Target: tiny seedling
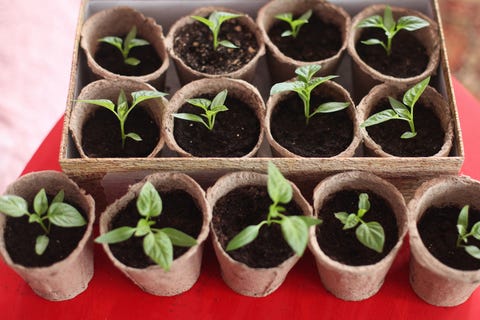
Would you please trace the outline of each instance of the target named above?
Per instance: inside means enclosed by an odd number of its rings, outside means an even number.
[[[297,19],[293,19],[293,17],[292,13],[284,13],[276,15],[275,18],[283,21],[288,23],[290,27],[290,30],[286,30],[280,35],[283,37],[293,36],[291,37],[296,38],[300,30],[303,25],[309,22],[309,18],[310,18],[312,14],[312,10],[308,10]]]
[[[225,21],[235,18],[241,17],[241,14],[236,14],[225,12],[217,11],[213,11],[208,18],[203,17],[199,16],[192,16],[190,17],[202,23],[208,27],[212,33],[213,37],[213,44],[214,50],[217,50],[219,45],[229,48],[239,48],[234,44],[227,40],[223,40],[219,41],[218,37],[221,26]]]
[[[302,216],[290,216],[284,215],[285,208],[279,204],[286,204],[290,202],[293,196],[292,188],[290,184],[283,176],[276,166],[270,162],[268,166],[268,180],[267,185],[268,193],[273,203],[270,205],[267,219],[256,225],[252,225],[248,226],[240,232],[227,244],[226,251],[230,251],[235,250],[244,246],[256,239],[259,233],[261,227],[265,225],[269,226],[275,223],[280,224],[283,236],[286,241],[292,249],[298,256],[302,256],[308,242],[308,230],[310,226],[313,226],[321,223],[321,220],[312,217]]]
[[[50,241],[49,235],[51,230],[51,224],[55,225],[59,227],[77,227],[84,226],[87,222],[76,208],[64,202],[64,191],[62,190],[57,193],[49,205],[48,200],[44,187],[36,195],[33,202],[34,213],[30,213],[28,209],[28,204],[26,200],[19,196],[13,195],[5,195],[0,197],[0,212],[10,217],[17,218],[27,215],[29,223],[38,223],[42,229],[44,234],[37,236],[35,244],[35,251],[37,255],[42,255],[47,248]]]
[[[213,129],[215,122],[216,115],[220,112],[228,111],[228,109],[225,105],[225,101],[227,97],[228,91],[225,89],[217,94],[212,100],[201,98],[187,99],[186,101],[190,104],[197,107],[201,108],[205,112],[200,116],[195,114],[185,113],[178,113],[172,114],[176,118],[181,119],[189,121],[201,123],[206,126],[209,130]]]
[[[355,231],[358,241],[367,247],[377,252],[381,253],[383,250],[385,239],[384,228],[376,221],[365,222],[362,218],[370,209],[370,203],[368,198],[368,194],[362,192],[359,196],[358,209],[357,213],[338,212],[334,214],[337,219],[340,220],[343,225],[343,231],[358,226]]]
[[[103,107],[113,112],[119,121],[121,131],[122,147],[123,149],[125,145],[125,141],[127,137],[132,139],[136,141],[142,141],[142,138],[136,133],[132,132],[125,134],[125,123],[128,117],[128,116],[135,106],[142,102],[150,99],[159,98],[168,94],[156,91],[148,90],[137,91],[131,93],[134,102],[129,107],[126,95],[123,89],[121,89],[117,101],[117,105],[110,100],[106,99],[82,100],[75,100],[81,102],[88,103]]]
[[[414,107],[416,103],[421,96],[428,85],[430,78],[430,76],[408,90],[403,97],[403,103],[392,97],[388,97],[391,108],[372,115],[361,124],[361,127],[366,127],[371,126],[395,119],[400,120],[407,121],[410,127],[410,131],[404,132],[401,136],[402,139],[409,139],[415,137],[417,134],[414,122]]]
[[[327,102],[320,105],[312,112],[310,112],[310,106],[311,92],[318,86],[326,81],[338,77],[335,75],[331,75],[324,77],[312,77],[321,69],[321,65],[306,65],[298,68],[294,71],[297,75],[297,80],[274,84],[270,91],[270,96],[285,91],[295,91],[303,102],[304,108],[304,113],[307,125],[310,119],[315,115],[321,113],[330,113],[342,110],[349,106],[349,102]]]
[[[480,248],[476,246],[472,245],[466,245],[468,242],[468,237],[472,236],[473,237],[478,240],[480,240],[480,221],[474,224],[468,233],[468,224],[469,206],[465,205],[461,210],[457,221],[457,225],[458,237],[456,243],[456,247],[463,247],[467,253],[476,259],[480,259]]]
[[[196,240],[187,234],[176,229],[167,227],[162,229],[151,227],[156,223],[151,219],[159,216],[162,212],[163,206],[162,201],[159,194],[155,188],[150,182],[146,182],[140,192],[136,202],[136,206],[139,213],[142,217],[138,221],[136,227],[123,226],[112,230],[96,238],[94,242],[112,244],[122,242],[132,237],[143,237],[143,249],[146,255],[152,259],[157,264],[162,267],[165,271],[169,270],[173,261],[173,245],[184,247],[190,247],[197,244]]]
[[[370,27],[383,29],[387,38],[387,42],[386,43],[378,39],[373,38],[362,42],[363,44],[370,45],[381,45],[385,50],[388,56],[391,56],[392,41],[395,35],[401,30],[413,31],[421,29],[428,26],[430,24],[425,20],[415,16],[404,16],[399,18],[397,22],[395,22],[390,6],[386,5],[384,12],[384,16],[376,15],[367,18],[361,21],[357,26],[357,28],[368,28]]]
[[[114,36],[110,36],[104,37],[97,41],[107,43],[117,48],[121,53],[124,59],[124,63],[129,65],[136,66],[142,62],[138,59],[133,57],[129,57],[130,50],[135,47],[149,45],[149,42],[143,39],[136,38],[137,31],[136,26],[133,26],[127,35],[124,40],[122,38]]]

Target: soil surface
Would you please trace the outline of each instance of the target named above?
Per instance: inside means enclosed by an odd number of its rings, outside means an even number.
[[[212,227],[217,236],[222,247],[225,249],[229,241],[247,226],[257,224],[267,218],[269,207],[272,203],[268,195],[266,186],[248,186],[235,189],[219,199],[216,203],[213,209]],[[241,248],[227,253],[234,259],[243,263],[253,268],[268,268],[275,267],[295,254],[283,238],[280,225],[276,224],[270,226],[263,226],[260,230],[258,237],[252,242]],[[292,201],[288,204],[283,206],[286,208],[286,215],[304,215],[297,204]]]
[[[140,135],[143,141],[135,141],[130,138],[126,137],[124,149],[122,146],[120,123],[116,116],[110,111],[102,107],[96,110],[85,123],[82,129],[83,138],[82,143],[83,150],[87,156],[94,158],[117,157],[145,157],[149,155],[156,146],[160,138],[160,129],[148,113],[139,105],[132,110],[127,119],[125,125],[125,133],[134,132]]]
[[[186,25],[178,31],[174,38],[174,50],[186,65],[197,71],[209,74],[223,74],[232,72],[238,70],[252,60],[257,53],[259,48],[255,35],[245,26],[241,24],[238,19],[232,19],[224,22],[221,26],[218,37],[218,41],[228,40],[236,45],[239,48],[229,48],[219,45],[216,51],[213,48],[213,38],[212,33],[208,27],[197,21]]]
[[[175,190],[167,192],[160,192],[160,196],[163,204],[163,209],[160,215],[152,219],[156,223],[151,227],[158,228],[171,227],[181,231],[195,238],[197,238],[201,231],[203,220],[202,213],[191,196],[186,192],[182,190]],[[112,253],[116,258],[124,264],[134,268],[144,268],[156,264],[144,253],[143,246],[143,237],[133,237],[123,242],[109,245]],[[111,223],[110,230],[123,226],[128,226],[135,227],[141,216],[138,212],[135,199],[131,202],[112,219]],[[189,247],[180,247],[174,246],[174,260],[188,251]]]
[[[344,190],[331,195],[319,212],[319,218],[323,220],[322,224],[318,226],[316,230],[317,240],[322,250],[332,259],[348,265],[357,266],[375,264],[389,253],[398,241],[398,228],[396,218],[390,205],[382,198],[370,192],[357,190]],[[371,208],[362,218],[365,222],[376,221],[380,223],[384,229],[385,235],[385,240],[383,252],[379,253],[365,246],[359,242],[355,234],[356,227],[347,230],[343,230],[343,224],[333,214],[339,212],[357,213],[358,207],[358,198],[361,192],[366,192],[369,196],[369,200],[371,204]]]
[[[420,236],[425,246],[431,254],[443,263],[453,268],[463,270],[480,270],[480,260],[476,259],[471,256],[462,248],[457,248],[456,243],[458,234],[456,225],[459,214],[461,210],[461,206],[450,205],[443,207],[432,207],[426,210],[426,211],[419,221],[417,225]],[[480,211],[470,207],[469,214],[469,219],[468,232],[476,222],[480,221]],[[480,241],[472,237],[468,237],[468,245],[474,245],[480,248]]]
[[[369,135],[384,151],[392,155],[404,157],[416,157],[431,156],[439,152],[443,145],[445,134],[437,117],[431,109],[426,107],[421,100],[416,103],[414,110],[414,121],[417,134],[414,138],[406,139],[402,139],[401,136],[405,131],[410,131],[410,127],[407,121],[399,120],[392,120],[366,128]],[[381,100],[372,113],[373,114],[391,107],[387,98]]]

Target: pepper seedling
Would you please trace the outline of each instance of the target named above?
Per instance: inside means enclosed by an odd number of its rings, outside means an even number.
[[[324,77],[312,77],[321,69],[321,65],[308,65],[302,66],[296,69],[297,79],[296,81],[289,81],[275,84],[270,91],[270,96],[281,92],[288,91],[296,92],[302,101],[304,106],[304,113],[307,125],[308,125],[310,118],[319,113],[330,113],[342,110],[346,108],[350,105],[348,102],[327,102],[320,105],[312,112],[310,112],[310,108],[311,92],[318,86],[328,80],[339,77],[335,75],[331,75]]]
[[[399,18],[397,22],[394,19],[391,8],[388,4],[385,8],[383,17],[379,15],[374,15],[363,20],[358,23],[357,28],[370,28],[370,27],[383,29],[387,38],[386,43],[378,39],[373,38],[362,42],[363,44],[370,45],[381,45],[385,50],[389,57],[391,54],[393,37],[401,30],[414,31],[424,28],[429,25],[428,21],[416,16],[404,16]]]
[[[293,194],[292,188],[290,184],[284,177],[279,170],[273,163],[269,162],[268,167],[268,178],[267,187],[269,196],[273,202],[269,207],[268,218],[256,225],[252,225],[248,226],[231,239],[227,245],[226,251],[232,251],[242,247],[250,243],[256,239],[262,226],[270,226],[273,224],[280,224],[283,236],[287,243],[298,256],[302,256],[308,243],[308,227],[320,224],[321,220],[312,217],[302,216],[288,216],[282,213],[286,210],[281,204],[287,204],[292,200]]]
[[[309,22],[309,18],[310,18],[312,14],[312,10],[309,10],[304,13],[297,19],[293,19],[293,17],[292,13],[284,13],[276,15],[275,18],[283,21],[288,23],[290,27],[290,30],[286,30],[280,35],[283,37],[293,36],[291,37],[296,38],[300,30],[303,25]]]
[[[415,137],[417,134],[414,122],[414,107],[416,103],[421,96],[428,85],[431,77],[428,77],[411,88],[403,95],[403,103],[392,97],[387,97],[392,108],[391,109],[384,110],[372,115],[361,124],[361,127],[366,127],[378,124],[391,120],[400,120],[407,121],[410,127],[410,131],[404,132],[401,136],[402,139],[409,139]]]
[[[225,12],[217,11],[213,11],[208,18],[200,16],[192,16],[190,17],[202,23],[208,27],[212,33],[213,37],[213,44],[214,50],[217,50],[219,45],[229,48],[239,48],[229,40],[223,40],[219,41],[218,37],[221,26],[225,21],[243,16],[242,14],[236,14]]]
[[[456,243],[456,247],[463,247],[467,253],[471,256],[476,259],[480,259],[480,248],[476,246],[472,245],[466,245],[469,237],[473,237],[478,240],[480,240],[480,221],[474,224],[468,233],[468,224],[469,206],[465,205],[461,210],[458,217],[456,228],[457,226],[458,235]]]
[[[142,187],[136,202],[137,210],[141,217],[138,221],[136,227],[125,226],[114,229],[96,238],[94,242],[112,244],[122,242],[129,239],[133,236],[138,237],[143,237],[143,249],[145,254],[166,271],[170,271],[169,270],[173,261],[173,245],[184,247],[190,247],[197,244],[196,239],[181,231],[174,228],[166,227],[161,229],[153,227],[156,222],[151,219],[157,217],[162,213],[163,205],[161,198],[158,192],[150,182],[146,182]]]
[[[129,57],[130,50],[135,47],[149,45],[150,43],[144,39],[140,39],[136,38],[137,29],[136,26],[133,26],[127,35],[124,40],[122,38],[114,36],[107,36],[100,39],[97,41],[107,43],[117,48],[122,54],[124,63],[129,65],[136,66],[142,61],[134,57]]]
[[[129,107],[126,95],[123,89],[121,89],[118,97],[117,104],[108,99],[78,100],[75,101],[81,102],[88,103],[103,107],[113,112],[119,121],[121,132],[122,148],[126,147],[125,146],[125,142],[127,137],[132,139],[136,141],[142,141],[142,138],[136,133],[132,132],[125,134],[125,123],[130,113],[133,109],[137,105],[142,102],[150,99],[159,98],[166,96],[167,94],[162,92],[150,90],[144,90],[133,92],[131,94],[133,101]]]
[[[343,225],[343,230],[345,230],[357,227],[355,233],[358,241],[368,248],[380,253],[383,251],[385,236],[383,227],[376,221],[365,222],[362,218],[370,209],[370,203],[367,193],[361,193],[359,196],[358,209],[356,215],[355,213],[339,212],[334,214],[337,219],[340,220]]]
[[[34,196],[33,206],[34,212],[30,213],[28,209],[28,203],[24,198],[14,195],[5,195],[0,197],[0,211],[9,217],[18,218],[27,215],[29,223],[38,223],[42,229],[44,233],[36,237],[35,245],[35,254],[42,255],[46,250],[50,241],[49,235],[51,230],[51,225],[68,228],[71,227],[79,227],[84,226],[87,222],[77,209],[71,205],[64,202],[64,191],[60,190],[55,196],[49,205],[45,189],[43,188]]]
[[[207,99],[203,98],[198,98],[188,99],[185,101],[194,106],[201,108],[205,112],[199,116],[199,115],[187,113],[174,113],[173,117],[189,121],[201,123],[207,127],[210,131],[213,130],[214,125],[216,116],[219,112],[223,112],[228,110],[227,106],[225,106],[225,101],[227,97],[228,92],[227,88],[217,94],[212,100]]]

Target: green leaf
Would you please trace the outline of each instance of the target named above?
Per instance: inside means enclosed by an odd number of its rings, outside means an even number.
[[[60,203],[64,201],[64,190],[60,190],[54,198],[53,197],[52,203],[58,203],[56,202]]]
[[[468,222],[469,206],[467,205],[465,205],[461,210],[457,219],[457,229],[460,235],[463,236],[467,233],[468,227]]]
[[[312,116],[318,113],[331,113],[336,112],[342,110],[346,108],[351,104],[347,102],[328,102],[320,105],[311,115]]]
[[[147,40],[136,38],[135,38],[131,40],[129,44],[129,49],[136,47],[149,45],[150,44]]]
[[[356,214],[352,213],[348,215],[345,223],[343,229],[344,230],[350,229],[355,227],[360,221],[359,217]]]
[[[136,228],[125,226],[123,227],[119,227],[101,235],[95,239],[95,242],[100,243],[108,243],[110,244],[122,242],[132,237],[136,230]]]
[[[171,265],[173,261],[173,248],[172,243],[170,239],[165,233],[161,232],[150,233],[144,237],[143,242],[143,246],[145,254],[150,257],[153,261],[162,267],[165,271],[169,271]]]
[[[405,132],[401,135],[401,139],[408,139],[413,138],[417,135],[416,131],[415,133],[413,132],[407,131]]]
[[[31,214],[29,217],[28,222],[31,223],[40,223],[40,224],[42,223],[42,219],[39,215],[35,214]]]
[[[361,127],[366,127],[371,126],[385,122],[393,119],[397,119],[398,117],[395,111],[391,109],[387,109],[389,110],[384,110],[375,114],[372,115],[366,120],[361,124]]]
[[[382,28],[383,24],[383,18],[379,15],[373,15],[375,16],[371,16],[359,22],[356,27],[359,28],[368,28],[373,27],[378,28]]]
[[[319,77],[313,78],[309,80],[306,86],[308,88],[307,90],[311,91],[317,87],[319,85],[327,81],[339,77],[336,75],[328,75],[330,76],[323,77]]]
[[[123,48],[122,52],[126,52],[128,53],[130,46],[131,41],[135,38],[137,33],[137,29],[136,26],[132,26],[132,27],[129,32],[125,38],[124,42],[125,44]]]
[[[132,106],[133,107],[142,102],[147,100],[159,98],[163,97],[167,95],[167,93],[151,90],[142,90],[140,91],[132,92],[131,95],[133,99]]]
[[[428,86],[430,79],[430,77],[427,77],[427,78],[417,84],[411,88],[404,94],[403,101],[404,104],[410,107],[413,107],[423,93],[427,86]]]
[[[138,59],[133,57],[129,57],[125,59],[124,58],[124,63],[132,66],[136,66],[142,62]]]
[[[242,14],[228,13],[230,12],[215,11],[210,15],[209,19],[214,21],[218,21],[219,28],[223,22],[224,22],[231,19],[237,18],[243,16]]]
[[[315,74],[321,69],[321,65],[313,64],[308,64],[310,65],[305,65],[300,67],[295,70],[295,74],[297,74],[299,78],[299,80],[305,82],[309,82],[313,76]]]
[[[341,221],[341,223],[345,225],[347,223],[347,219],[349,215],[347,212],[337,212],[339,213],[334,213],[334,215],[337,219]]]
[[[142,139],[137,133],[131,132],[125,135],[125,136],[132,139],[136,141],[142,141]]]
[[[217,94],[212,101],[210,105],[210,109],[213,109],[224,105],[227,97],[228,91],[229,90],[225,89]]]
[[[173,117],[184,120],[196,122],[202,123],[208,127],[205,121],[199,116],[194,114],[186,113],[176,113],[172,115],[174,116]]]
[[[228,111],[228,109],[225,105],[221,105],[221,106],[214,107],[211,109],[212,113],[212,114],[216,114],[220,112]]]
[[[304,82],[298,81],[290,81],[288,82],[278,83],[273,86],[272,87],[270,91],[270,95],[273,95],[281,92],[288,91],[292,91],[296,92],[299,90],[303,89],[305,86]]]
[[[308,242],[308,227],[306,223],[302,219],[297,216],[286,216],[281,222],[281,227],[284,238],[289,245],[298,256],[302,256],[304,252]]]
[[[162,228],[161,231],[165,233],[170,239],[173,245],[177,246],[186,247],[191,247],[197,244],[197,243],[196,239],[185,233],[179,230],[172,228]]]
[[[363,223],[356,228],[356,235],[358,240],[365,246],[377,252],[382,253],[385,239],[384,231],[383,228],[378,222],[372,221],[373,222]]]
[[[49,239],[48,236],[44,235],[39,235],[38,237],[37,235],[35,246],[35,251],[37,255],[42,255],[45,251],[47,248],[49,243]]]
[[[358,206],[359,211],[363,211],[364,212],[360,215],[359,213],[359,218],[361,218],[364,214],[370,210],[370,207],[371,205],[369,201],[369,197],[367,193],[362,193],[359,195],[359,199]]]
[[[290,202],[293,196],[293,192],[292,187],[290,184],[281,173],[279,169],[270,161],[268,164],[268,178],[267,185],[268,193],[270,197],[274,203],[283,203],[285,204]]]
[[[293,34],[291,30],[288,30],[284,31],[281,35],[281,37],[284,37],[293,36]]]
[[[208,27],[212,30],[213,28],[213,22],[208,19],[204,17],[198,16],[191,16],[191,18],[198,21],[202,23]]]
[[[480,248],[479,248],[475,246],[471,245],[472,246],[465,246],[465,250],[468,254],[477,259],[480,259]]]
[[[289,23],[293,20],[293,17],[291,13],[283,13],[281,14],[277,14],[275,17],[275,18],[286,22]]]
[[[127,109],[128,109],[128,101],[124,90],[122,89],[120,89],[119,95],[117,99],[117,108],[120,109],[121,107]],[[120,113],[120,110],[117,112]]]
[[[297,21],[301,21],[303,23],[307,23],[310,18],[312,14],[312,10],[310,9],[303,14],[297,19],[295,20]]]
[[[429,22],[421,18],[414,16],[402,16],[404,17],[400,17],[397,23],[397,30],[404,29],[408,31],[413,31],[421,29],[425,27],[429,26]]]
[[[192,105],[200,108],[206,111],[207,110],[208,110],[211,103],[212,103],[211,100],[206,99],[202,98],[194,98],[192,99],[186,99],[186,102]]]
[[[406,106],[401,102],[392,97],[388,97],[389,101],[390,104],[392,108],[400,118],[407,120],[411,119],[411,114],[407,106]]]
[[[66,203],[54,203],[49,207],[47,215],[50,222],[55,225],[61,227],[79,227],[84,225],[87,223],[85,219],[76,208]]]
[[[380,45],[385,46],[385,45],[381,40],[373,38],[369,39],[366,40],[360,42],[363,44],[370,45]]]
[[[260,228],[263,224],[261,223],[257,225],[252,225],[248,226],[245,228],[234,237],[230,240],[226,247],[225,251],[232,251],[242,247],[250,243],[256,239],[259,233]]]
[[[228,48],[230,48],[234,49],[239,48],[239,47],[235,45],[235,44],[230,41],[226,40],[222,40],[218,42],[218,44]]]
[[[391,33],[395,30],[396,25],[391,9],[391,7],[387,5],[384,11],[383,24],[386,30],[387,31]]]
[[[317,218],[305,216],[298,216],[298,218],[299,218],[304,221],[304,222],[308,227],[318,225],[322,223],[322,220]]]
[[[475,239],[480,240],[480,221],[476,223],[472,226],[471,232],[472,235]]]
[[[155,217],[160,215],[163,208],[162,201],[159,194],[151,182],[147,181],[143,186],[140,192],[136,203],[137,209],[142,216],[147,217]]]
[[[128,112],[128,104],[125,102],[121,102],[117,107],[117,113],[118,117],[120,120],[121,121],[126,119]]]
[[[108,43],[108,44],[112,45],[117,48],[122,52],[123,52],[123,47],[122,49],[123,41],[120,37],[112,36],[106,36],[108,37],[104,37],[98,40],[100,42]]]
[[[85,103],[92,104],[106,108],[110,110],[110,111],[114,111],[115,107],[115,105],[111,100],[105,99],[97,99],[93,100],[76,100],[77,102],[81,102]]]
[[[5,195],[0,197],[0,212],[8,216],[15,217],[20,217],[28,213],[28,203],[22,198],[18,196],[14,195]]]
[[[152,232],[151,227],[152,224],[154,224],[154,221],[149,221],[146,219],[142,219],[144,218],[138,220],[135,230],[135,236],[138,237],[142,237],[151,232]]]

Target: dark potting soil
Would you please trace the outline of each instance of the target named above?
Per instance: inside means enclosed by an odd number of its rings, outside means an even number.
[[[157,144],[160,138],[160,129],[156,123],[144,108],[138,105],[130,113],[125,124],[125,133],[134,132],[140,135],[143,141],[136,141],[127,137],[125,141],[125,147],[122,149],[120,122],[112,112],[102,107],[96,110],[85,123],[82,129],[83,138],[82,142],[82,146],[87,156],[94,158],[117,157],[146,157],[151,153]]]
[[[282,101],[279,104],[273,111],[270,125],[273,138],[281,145],[293,153],[305,157],[332,157],[342,152],[349,146],[353,139],[353,123],[346,109],[337,112],[324,114],[317,114],[310,118],[308,125],[306,124],[303,103],[298,96],[292,94]],[[324,95],[312,95],[311,102],[311,112],[322,103],[334,101],[339,101],[334,96]]]
[[[450,205],[443,207],[432,207],[426,210],[417,225],[420,236],[425,246],[431,254],[443,263],[453,268],[463,270],[480,270],[480,260],[476,259],[471,256],[461,247],[456,247],[456,243],[458,234],[456,225],[458,217],[462,207],[460,206]],[[480,221],[480,211],[470,207],[469,212],[469,220],[468,231],[476,222]],[[480,241],[472,237],[468,237],[468,245],[474,245],[480,248]]]
[[[174,39],[174,50],[186,65],[197,71],[209,74],[223,74],[232,72],[238,70],[252,60],[257,53],[259,48],[255,35],[246,27],[239,23],[239,19],[232,19],[224,22],[221,26],[218,38],[219,41],[228,40],[238,46],[238,48],[229,48],[219,45],[216,51],[213,48],[213,38],[212,33],[208,27],[197,21],[186,25],[177,32]]]
[[[86,231],[86,226],[66,228],[52,225],[48,236],[50,240],[46,250],[42,255],[35,254],[35,245],[37,236],[45,234],[39,223],[29,223],[27,215],[19,218],[15,218],[7,217],[4,236],[6,249],[10,256],[13,262],[28,267],[44,267],[49,266],[68,257],[78,245]],[[74,206],[83,216],[88,221],[86,213],[82,211],[77,204],[69,202],[67,198],[65,202]],[[47,195],[50,204],[53,197],[52,195]],[[29,206],[29,212],[34,212],[33,207]]]
[[[398,228],[396,218],[390,205],[382,198],[371,192],[356,190],[344,190],[331,195],[319,212],[319,218],[323,220],[323,223],[317,227],[316,232],[318,242],[323,251],[332,259],[348,265],[356,266],[373,264],[378,262],[389,253],[398,241]],[[370,210],[361,218],[366,222],[375,221],[380,223],[384,229],[385,235],[385,240],[383,252],[379,253],[361,244],[356,237],[355,232],[356,228],[343,230],[343,225],[333,214],[339,212],[357,213],[358,207],[358,198],[361,192],[366,192],[369,196],[369,200],[371,204]]]
[[[160,192],[160,196],[163,204],[163,209],[161,214],[150,221],[156,221],[152,228],[161,228],[170,227],[181,231],[196,239],[199,235],[202,227],[203,219],[201,210],[198,208],[193,198],[186,192],[182,190],[174,190],[167,192]],[[134,236],[127,240],[119,243],[109,245],[112,254],[120,261],[126,265],[135,268],[144,268],[156,264],[144,253],[143,246],[143,237],[136,237]],[[124,226],[128,226],[135,227],[141,216],[137,211],[136,199],[132,201],[112,219],[110,226],[110,230]],[[174,259],[176,259],[188,251],[189,247],[182,247],[174,246]]]
[[[343,41],[341,31],[339,27],[331,23],[325,22],[313,14],[308,23],[302,26],[296,38],[291,36],[285,37],[280,36],[283,32],[290,29],[288,23],[281,21],[276,22],[268,32],[270,39],[278,48],[285,55],[299,61],[317,61],[326,59],[335,55],[340,50]]]
[[[406,157],[414,157],[431,156],[437,153],[443,147],[445,134],[438,118],[431,109],[426,107],[422,101],[418,101],[415,106],[414,111],[414,121],[417,134],[414,138],[406,139],[402,139],[401,136],[404,132],[411,130],[408,122],[401,120],[392,120],[366,128],[369,135],[384,151],[392,155]],[[391,107],[387,98],[380,100],[377,106],[371,114],[376,113]]]
[[[225,249],[229,241],[247,226],[257,224],[267,218],[269,207],[272,202],[268,195],[266,186],[245,186],[233,190],[218,200],[213,209],[212,225],[222,247]],[[267,268],[274,267],[291,257],[294,253],[284,239],[282,233],[280,225],[276,224],[261,227],[258,237],[252,242],[243,247],[228,253],[232,258],[245,264],[253,268]],[[283,205],[286,209],[285,215],[303,215],[302,211],[296,203],[292,201],[288,205]]]
[[[128,56],[136,58],[140,60],[140,63],[136,66],[125,64],[123,57],[119,49],[109,44],[103,42],[99,42],[96,52],[94,54],[94,59],[99,65],[113,73],[126,76],[143,76],[154,72],[162,66],[162,61],[155,49],[152,45],[141,46],[132,48]],[[121,38],[124,39],[125,35]]]
[[[359,40],[356,44],[356,50],[361,59],[371,67],[384,74],[400,78],[407,78],[416,76],[425,71],[429,61],[429,57],[423,44],[413,36],[411,32],[403,30],[397,33],[392,42],[392,49],[390,57],[387,55],[385,49],[379,45],[366,45],[359,42],[374,38],[386,42],[386,38],[383,30],[376,28],[364,28]]]
[[[195,156],[200,157],[240,157],[246,155],[254,148],[258,141],[260,133],[260,123],[254,111],[247,105],[238,99],[227,97],[225,104],[230,110],[221,112],[216,115],[214,127],[211,131],[201,123],[193,122],[180,119],[174,119],[174,127],[173,134],[177,143],[181,148]],[[200,108],[189,104],[185,104],[179,109],[178,113],[190,113],[200,115],[204,111]],[[202,96],[202,98],[213,99],[213,96]]]

